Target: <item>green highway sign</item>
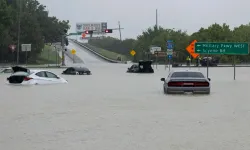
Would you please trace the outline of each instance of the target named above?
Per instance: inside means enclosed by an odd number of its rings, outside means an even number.
[[[249,53],[249,44],[247,43],[242,43],[224,42],[219,42],[221,43],[213,42],[196,42],[195,45],[195,53],[202,54],[216,54],[221,55],[219,54],[236,55],[248,55]]]

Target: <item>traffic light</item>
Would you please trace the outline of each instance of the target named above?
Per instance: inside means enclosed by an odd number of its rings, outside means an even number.
[[[112,29],[107,29],[106,28],[105,33],[112,33],[113,32]]]
[[[93,31],[92,30],[89,30],[85,31],[85,34],[93,34]]]
[[[69,44],[68,38],[66,37],[64,37],[65,45],[68,46]]]

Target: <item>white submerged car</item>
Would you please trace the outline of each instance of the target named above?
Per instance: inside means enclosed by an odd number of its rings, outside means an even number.
[[[68,83],[67,80],[64,79],[53,73],[49,71],[43,70],[29,70],[29,69],[17,66],[13,67],[12,68],[14,73],[9,77],[7,79],[10,84],[14,84],[29,85],[49,84],[55,84],[64,83]]]
[[[6,68],[0,69],[0,73],[13,73],[13,72],[12,68],[8,67],[10,68]]]

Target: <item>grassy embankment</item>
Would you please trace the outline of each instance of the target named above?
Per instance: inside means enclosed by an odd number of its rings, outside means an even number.
[[[44,49],[43,50],[40,54],[40,55],[36,61],[37,64],[60,64],[61,62],[61,58],[57,52],[55,50],[53,46],[45,45]]]
[[[118,55],[119,56],[122,57],[122,61],[127,61],[131,60],[131,58],[125,55],[120,54],[110,51],[94,46],[89,44],[84,44],[87,46],[98,53],[110,59],[117,60]]]

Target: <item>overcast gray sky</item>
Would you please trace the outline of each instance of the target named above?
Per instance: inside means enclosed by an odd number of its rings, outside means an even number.
[[[178,0],[37,0],[42,4],[46,5],[51,16],[55,16],[60,19],[69,20],[71,25],[71,32],[75,31],[76,22],[108,22],[108,28],[114,28],[118,27],[118,21],[120,21],[123,28],[122,35],[123,38],[136,38],[142,31],[155,24],[155,10],[158,9],[158,24],[166,28],[171,28],[187,30],[189,34],[196,31],[201,27],[206,27],[216,22],[221,24],[225,22],[226,23],[233,27],[249,23],[250,5],[250,0]],[[114,31],[110,36],[119,37],[118,31]]]

